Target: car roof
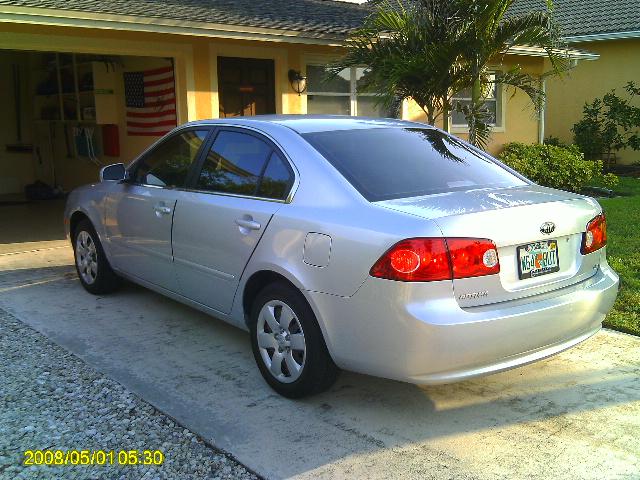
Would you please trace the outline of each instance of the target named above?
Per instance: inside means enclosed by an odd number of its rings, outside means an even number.
[[[378,118],[330,115],[257,115],[259,116],[224,118],[220,119],[200,120],[187,124],[192,126],[203,125],[212,125],[220,124],[258,127],[267,124],[275,124],[287,127],[301,134],[315,132],[358,129],[385,128],[434,128],[426,124],[389,118]]]

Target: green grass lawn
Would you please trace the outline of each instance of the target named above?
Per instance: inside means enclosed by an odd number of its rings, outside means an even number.
[[[640,336],[640,178],[620,177],[620,184],[613,190],[621,196],[614,198],[603,198],[598,200],[606,213],[608,233],[607,250],[609,263],[619,275],[621,280],[621,289],[617,300],[612,310],[606,318],[604,323],[606,327]]]

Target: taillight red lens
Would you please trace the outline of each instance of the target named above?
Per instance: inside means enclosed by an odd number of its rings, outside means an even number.
[[[607,236],[606,229],[606,219],[604,214],[600,214],[591,220],[587,225],[585,233],[583,233],[583,237],[581,249],[581,253],[584,255],[591,253],[600,249],[606,245]]]
[[[375,264],[371,269],[370,275],[375,277],[403,281],[433,281],[451,279],[451,274],[448,254],[444,238],[416,238],[401,241],[389,249]]]
[[[371,269],[370,274],[375,277],[393,280],[413,282],[420,282],[457,279],[495,274],[500,272],[500,268],[496,246],[491,240],[467,238],[415,238],[401,241],[389,249],[376,263]]]
[[[474,277],[496,274],[500,272],[500,266],[496,246],[491,240],[484,239],[462,238],[447,239],[447,243],[451,258],[453,275],[454,279]]]

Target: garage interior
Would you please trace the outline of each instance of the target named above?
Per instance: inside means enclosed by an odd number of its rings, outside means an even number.
[[[154,69],[173,68],[173,60],[169,58],[98,55],[55,52],[0,50],[0,105],[4,105],[4,113],[0,120],[0,243],[8,243],[60,239],[63,234],[61,220],[65,195],[78,186],[95,181],[102,166],[122,161],[127,162],[154,141],[158,137],[148,134],[129,134],[124,74],[128,72],[142,72]]]

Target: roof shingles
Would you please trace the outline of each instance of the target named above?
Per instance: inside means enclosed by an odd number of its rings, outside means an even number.
[[[52,9],[66,11],[76,11],[117,15],[122,15],[219,24],[278,29],[342,36],[361,25],[364,19],[371,11],[364,5],[330,0],[141,0],[0,0],[0,5]]]
[[[562,29],[563,36],[570,37],[640,31],[640,0],[554,0],[554,14]],[[525,13],[532,10],[546,9],[546,2],[542,0],[517,0],[511,11],[515,13]]]
[[[342,37],[361,25],[366,17],[372,12],[371,4],[357,4],[333,0],[98,0],[0,0],[0,5],[55,9],[63,11],[73,11],[185,21],[278,29]],[[563,30],[563,35],[567,37],[636,31],[640,31],[640,0],[554,0],[555,15]],[[547,8],[545,0],[517,0],[511,11],[515,14]]]

